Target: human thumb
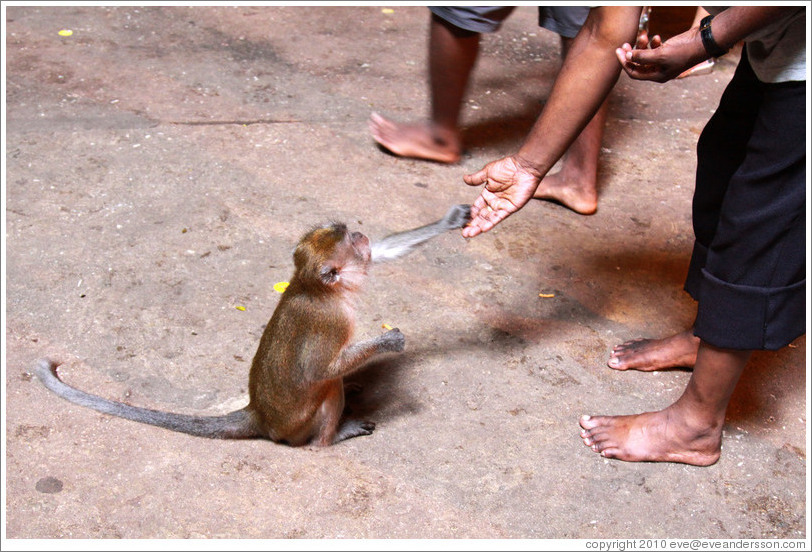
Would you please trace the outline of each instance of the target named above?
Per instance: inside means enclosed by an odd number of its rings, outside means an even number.
[[[471,186],[478,186],[486,183],[488,179],[487,176],[487,167],[486,167],[470,175],[464,175],[463,179],[465,183]]]

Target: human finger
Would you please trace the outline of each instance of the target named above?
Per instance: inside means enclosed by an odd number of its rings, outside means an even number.
[[[463,237],[472,237],[480,233],[488,231],[510,214],[508,210],[499,207],[500,199],[483,189],[483,193],[475,200],[471,210],[471,220],[463,231]]]
[[[475,199],[470,208],[469,223],[475,219],[476,219],[479,213],[487,204],[481,195]]]
[[[490,220],[485,213],[490,213],[490,211],[484,210],[474,218],[471,221],[463,230],[462,235],[467,238],[474,237],[479,234],[487,231],[494,227],[496,223]]]
[[[632,49],[631,45],[625,42],[621,47],[617,48],[615,52],[618,59],[623,66],[626,67],[630,61],[630,57]]]
[[[475,236],[485,231],[483,228],[487,226],[487,220],[482,215],[486,206],[481,196],[477,198],[471,210],[471,218],[468,224],[463,228],[462,233],[463,237],[470,238]]]
[[[642,32],[638,34],[635,46],[637,48],[646,48],[649,43],[649,37],[646,31],[642,31]]]

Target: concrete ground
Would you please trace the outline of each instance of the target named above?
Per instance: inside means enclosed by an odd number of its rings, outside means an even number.
[[[461,163],[451,166],[395,158],[373,145],[366,120],[374,109],[401,121],[423,118],[427,111],[426,57],[427,9],[420,7],[6,7],[5,369],[5,537],[9,539],[96,538],[807,538],[806,338],[780,351],[755,354],[731,402],[721,461],[710,468],[604,460],[584,446],[578,435],[579,415],[632,413],[665,407],[681,395],[689,372],[618,373],[605,366],[611,346],[634,337],[673,334],[692,323],[694,305],[681,288],[692,244],[690,212],[696,140],[732,74],[737,55],[722,60],[712,74],[659,85],[622,78],[613,94],[601,161],[599,211],[588,218],[538,200],[488,234],[466,241],[457,232],[442,236],[406,258],[376,268],[359,306],[358,337],[377,335],[386,322],[407,335],[406,353],[374,362],[355,378],[365,389],[351,404],[353,414],[376,421],[375,434],[315,452],[261,441],[209,441],[117,419],[72,405],[47,392],[31,373],[36,358],[48,355],[63,361],[62,378],[79,388],[137,405],[189,413],[219,414],[244,405],[249,365],[263,327],[280,297],[271,286],[290,277],[292,246],[314,224],[340,219],[373,238],[433,221],[453,203],[470,203],[479,192],[464,185],[461,176],[517,148],[548,94],[559,64],[557,36],[537,28],[534,8],[521,7],[498,34],[487,37],[463,114],[467,149]]]

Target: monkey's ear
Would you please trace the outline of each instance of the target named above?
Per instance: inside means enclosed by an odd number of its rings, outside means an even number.
[[[340,268],[334,265],[326,265],[321,268],[320,275],[322,282],[329,286],[335,285],[340,279]]]

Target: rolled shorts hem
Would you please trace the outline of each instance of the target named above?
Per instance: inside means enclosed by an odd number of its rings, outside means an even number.
[[[805,280],[780,288],[746,286],[733,284],[720,280],[703,269],[699,292],[697,316],[694,333],[709,344],[721,348],[741,350],[777,350],[787,345],[805,333]]]

